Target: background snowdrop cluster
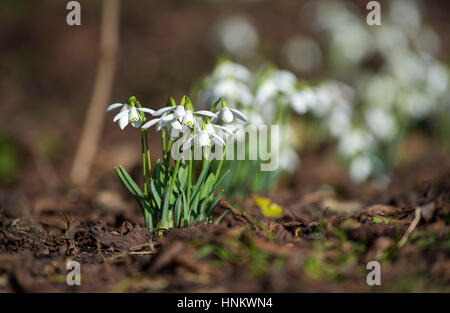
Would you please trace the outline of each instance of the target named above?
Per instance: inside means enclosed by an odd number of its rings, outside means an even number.
[[[336,0],[314,2],[315,12],[313,27],[327,36],[321,54],[326,57],[325,61],[330,70],[328,77],[334,77],[346,82],[345,85],[335,81],[325,81],[294,102],[294,109],[301,113],[307,106],[332,137],[337,139],[337,153],[349,167],[349,174],[354,181],[363,182],[370,178],[380,178],[385,181],[387,176],[395,164],[395,150],[404,135],[410,130],[419,126],[425,121],[432,122],[444,135],[450,121],[450,102],[449,81],[450,75],[448,67],[437,59],[435,55],[439,51],[440,41],[435,32],[423,22],[417,1],[401,0],[390,1],[383,13],[382,27],[374,27],[368,26],[357,11],[347,3]],[[295,52],[291,49],[288,60],[295,60]],[[290,62],[294,69],[296,63]]]
[[[221,60],[213,71],[208,75],[196,86],[197,102],[205,108],[216,97],[222,97],[227,101],[229,108],[236,108],[246,116],[249,124],[256,126],[261,125],[280,125],[280,139],[274,145],[279,152],[279,169],[275,172],[255,172],[256,167],[253,163],[258,163],[258,161],[242,161],[236,163],[241,163],[239,171],[243,173],[252,171],[248,175],[244,174],[235,176],[240,180],[229,184],[236,186],[248,186],[249,190],[261,191],[270,187],[281,172],[294,173],[300,164],[297,150],[300,142],[300,137],[293,129],[290,123],[292,111],[302,114],[308,112],[315,104],[313,100],[308,99],[308,95],[312,93],[311,87],[300,87],[300,83],[295,75],[291,71],[277,69],[276,67],[265,65],[253,72],[243,65],[227,60]],[[237,140],[245,140],[245,136],[239,136],[239,132],[236,136]]]

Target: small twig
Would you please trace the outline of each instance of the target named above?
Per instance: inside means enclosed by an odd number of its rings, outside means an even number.
[[[108,261],[106,257],[102,254],[101,249],[101,245],[99,241],[96,242],[98,252],[102,259],[105,264]]]
[[[117,254],[107,258],[104,258],[104,262],[108,262],[111,263],[120,258],[125,257],[129,255],[142,255],[155,254],[158,252],[154,247],[154,243],[144,243],[146,244],[141,244],[134,246],[130,247],[127,251],[122,251]],[[142,251],[135,251],[146,247],[148,247],[152,250]]]
[[[414,219],[401,239],[398,243],[398,247],[401,248],[406,242],[409,237],[415,229],[419,222],[421,218],[421,208],[419,207],[417,207],[415,211],[415,215]]]
[[[128,255],[140,255],[155,254],[158,252],[156,251],[131,251],[133,252],[129,252]]]

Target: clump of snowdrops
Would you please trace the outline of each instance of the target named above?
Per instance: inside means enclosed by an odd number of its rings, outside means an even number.
[[[338,155],[348,165],[350,177],[356,182],[363,182],[371,179],[380,182],[379,186],[386,187],[389,180],[388,175],[396,165],[396,155],[401,142],[411,131],[427,131],[434,135],[441,135],[442,139],[448,143],[448,131],[450,123],[450,72],[447,65],[438,60],[436,56],[440,45],[440,39],[430,26],[423,21],[418,1],[411,0],[397,0],[390,2],[384,15],[382,24],[378,27],[371,27],[360,18],[360,12],[355,12],[344,1],[317,1],[317,20],[319,28],[327,33],[328,42],[326,54],[329,66],[332,70],[328,75],[344,79],[349,85],[328,81],[317,88],[314,107],[323,108],[314,112],[316,117],[328,128],[330,134],[338,140]],[[330,97],[318,97],[319,93],[332,95]]]
[[[229,115],[237,115],[242,121],[246,121],[245,115],[236,110],[231,110],[226,107],[226,103],[215,113],[208,110],[194,111],[194,105],[185,95],[177,105],[173,98],[169,98],[167,106],[158,110],[143,107],[135,97],[131,97],[126,103],[116,103],[109,106],[107,111],[121,108],[119,112],[112,121],[117,122],[122,130],[130,124],[135,128],[140,129],[141,137],[143,185],[142,189],[122,166],[114,168],[123,184],[134,198],[142,210],[147,228],[164,229],[176,227],[185,227],[201,223],[209,223],[213,221],[213,210],[221,196],[220,186],[230,171],[222,172],[223,152],[219,154],[215,166],[211,166],[213,159],[211,151],[224,151],[226,144],[234,134],[225,127],[215,123],[223,119],[229,121]],[[154,127],[161,134],[162,142],[162,159],[158,159],[152,168],[148,131],[149,127]],[[219,221],[226,213],[225,211],[215,222]],[[215,108],[220,101],[216,101]],[[149,114],[152,118],[146,119]]]
[[[257,127],[261,125],[278,125],[280,132],[279,140],[272,146],[279,152],[279,168],[274,171],[260,171],[260,165],[262,161],[259,157],[255,160],[248,159],[231,162],[225,161],[223,167],[231,170],[233,174],[226,178],[224,184],[228,197],[243,197],[254,191],[259,192],[268,190],[277,180],[282,172],[292,173],[296,170],[300,163],[297,151],[300,145],[300,139],[291,126],[290,121],[293,109],[299,114],[307,113],[308,109],[299,98],[310,88],[303,83],[299,82],[294,74],[288,71],[278,69],[274,66],[264,65],[256,72],[252,72],[244,66],[226,59],[219,61],[212,73],[206,76],[195,86],[197,102],[204,107],[214,99],[221,97],[225,100],[229,107],[240,110],[248,119],[250,124]],[[248,141],[245,135],[237,136],[237,140]],[[249,146],[246,141],[246,153],[248,153]]]

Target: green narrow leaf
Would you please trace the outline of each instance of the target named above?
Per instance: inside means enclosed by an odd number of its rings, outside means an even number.
[[[185,192],[182,193],[183,209],[183,214],[184,226],[189,226],[189,206],[188,206]]]
[[[209,162],[202,170],[197,181],[197,182],[193,188],[193,190],[191,194],[192,199],[194,199],[197,195],[200,190],[200,188],[204,181],[208,172],[210,166]]]
[[[151,180],[150,185],[151,192],[154,200],[155,200],[156,206],[159,208],[161,208],[161,198],[156,188],[153,180]]]
[[[181,215],[181,197],[178,197],[174,208],[174,226],[176,227],[180,227]]]
[[[223,182],[224,180],[231,171],[230,170],[229,168],[218,180],[213,187],[212,190],[213,191],[217,190]]]
[[[221,193],[218,193],[210,203],[209,202],[207,209],[206,207],[205,215],[208,217],[210,217],[215,206],[216,206],[220,199],[222,195]]]
[[[210,173],[205,181],[202,185],[202,186],[200,190],[200,199],[202,199],[208,196],[213,185],[215,179],[215,175],[214,173]]]
[[[171,194],[170,196],[169,192],[169,187],[168,185],[165,189],[163,203],[161,219],[161,225],[165,225],[167,221],[169,213],[169,202]]]
[[[120,169],[122,173],[127,180],[130,185],[139,197],[144,197],[144,195],[140,188],[138,186],[128,173],[123,166],[120,166]]]
[[[218,225],[221,221],[226,215],[229,211],[228,209],[226,210],[218,217],[214,223],[216,225]]]
[[[124,185],[133,196],[136,197],[137,195],[133,188],[130,185],[126,179],[123,175],[119,168],[116,167],[114,168],[117,174]]]

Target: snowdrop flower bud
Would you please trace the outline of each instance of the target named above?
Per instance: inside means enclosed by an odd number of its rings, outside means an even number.
[[[194,125],[195,121],[194,116],[192,110],[187,110],[184,116],[183,123],[184,124],[192,128]]]
[[[180,106],[177,106],[174,113],[176,119],[177,118],[183,118],[185,116],[186,112],[185,108],[183,106],[179,105]]]
[[[247,118],[238,110],[233,108],[229,108],[227,105],[226,101],[224,99],[220,99],[222,100],[222,108],[218,113],[216,118],[213,118],[212,123],[216,124],[220,117],[225,123],[229,123],[233,121],[235,117],[240,120],[246,122]]]
[[[198,140],[197,142],[200,147],[210,146],[209,145],[211,144],[211,140],[210,140],[208,132],[206,130],[202,130],[199,134],[198,136]]]
[[[230,109],[226,107],[227,108],[223,108],[222,113],[222,118],[225,123],[229,123],[233,121],[233,114]]]
[[[106,110],[108,112],[117,108],[121,108],[120,112],[114,117],[113,122],[119,122],[119,127],[123,130],[130,122],[134,128],[139,128],[144,120],[141,116],[138,111],[149,113],[153,115],[156,114],[154,110],[148,108],[136,107],[135,104],[137,101],[135,97],[131,97],[128,102],[124,104],[120,103],[115,103],[109,106]]]
[[[132,122],[139,121],[140,119],[140,117],[137,111],[136,107],[131,107],[129,113],[129,120]]]

